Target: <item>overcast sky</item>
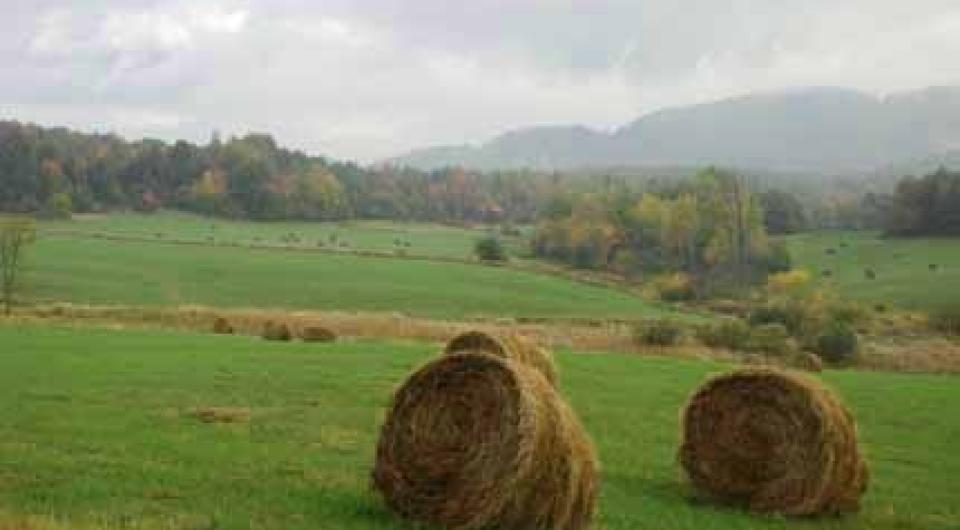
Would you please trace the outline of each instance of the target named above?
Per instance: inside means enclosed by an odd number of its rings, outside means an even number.
[[[427,145],[477,142],[519,126],[578,123],[607,130],[660,107],[707,101],[742,93],[814,85],[846,86],[878,94],[936,84],[960,84],[960,0],[633,0],[613,1],[451,0],[217,0],[167,1],[109,0],[49,1],[0,0],[0,117],[119,133],[132,138],[145,136],[206,141],[214,128],[226,135],[254,130],[272,133],[283,144],[320,154],[369,161]]]

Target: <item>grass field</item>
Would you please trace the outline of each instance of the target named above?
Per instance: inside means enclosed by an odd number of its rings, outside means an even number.
[[[322,345],[262,343],[254,338],[0,325],[0,514],[35,514],[58,517],[72,523],[94,522],[112,527],[410,529],[391,517],[367,487],[378,427],[391,392],[409,371],[436,351],[428,345],[362,342]],[[960,529],[960,455],[954,446],[960,437],[960,393],[955,378],[832,371],[823,377],[840,390],[859,418],[863,443],[873,469],[873,480],[861,514],[840,519],[797,521],[749,516],[736,510],[696,505],[680,482],[674,455],[678,436],[678,411],[687,396],[706,375],[725,368],[718,364],[606,354],[581,355],[560,354],[562,386],[597,443],[604,468],[600,529],[919,529]],[[228,425],[203,423],[186,413],[197,406],[250,407],[251,422]]]
[[[795,266],[808,269],[821,285],[834,289],[841,295],[872,303],[881,302],[893,306],[924,310],[960,301],[960,239],[894,239],[880,238],[876,233],[848,232],[797,234],[788,238],[789,247]],[[876,278],[871,280],[867,276],[866,269],[875,270]],[[826,269],[832,274],[828,277],[824,276]],[[834,254],[829,254],[827,249],[833,249]],[[937,270],[931,270],[931,265],[935,265]]]
[[[468,259],[473,257],[473,248],[475,241],[488,233],[483,229],[470,229],[422,223],[404,223],[385,221],[313,222],[266,222],[234,221],[174,212],[163,212],[151,215],[115,213],[103,216],[81,217],[72,221],[46,221],[41,228],[56,230],[68,230],[85,234],[110,234],[154,240],[170,239],[184,241],[211,242],[219,244],[231,244],[370,251],[388,253],[402,251],[411,255]],[[504,242],[511,248],[518,251],[522,245],[518,238],[508,238]],[[297,235],[297,240],[289,240],[290,234]]]
[[[30,250],[25,293],[29,299],[104,304],[159,305],[200,304],[222,307],[387,311],[446,318],[473,316],[524,316],[640,317],[661,315],[665,311],[637,297],[613,289],[587,285],[562,278],[511,269],[467,264],[265,249],[100,240],[48,235],[40,239]]]

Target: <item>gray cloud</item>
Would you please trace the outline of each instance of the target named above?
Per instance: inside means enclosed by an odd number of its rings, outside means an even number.
[[[959,84],[960,6],[953,0],[914,2],[871,0],[785,2],[766,0],[549,1],[485,0],[452,3],[438,0],[327,1],[257,0],[144,1],[94,0],[81,3],[43,0],[29,3],[9,1],[0,24],[0,65],[6,76],[0,88],[0,116],[120,132],[126,135],[205,140],[215,127],[228,134],[256,130],[273,132],[282,143],[333,156],[372,160],[422,145],[476,141],[516,126],[577,122],[606,129],[663,106],[695,103],[743,93],[809,85],[843,85],[879,94],[928,84]]]

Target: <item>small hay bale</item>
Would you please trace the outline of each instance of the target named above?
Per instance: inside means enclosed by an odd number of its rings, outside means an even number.
[[[189,415],[195,417],[204,423],[245,423],[249,421],[251,413],[250,408],[234,407],[197,407],[189,411]]]
[[[335,342],[337,337],[333,331],[325,327],[319,326],[308,326],[303,328],[300,334],[301,339],[305,342]]]
[[[817,355],[810,352],[799,352],[793,359],[793,366],[798,369],[814,373],[820,373],[823,369],[823,360]]]
[[[217,317],[214,322],[213,327],[213,332],[216,334],[234,334],[235,330],[226,318],[222,317]]]
[[[691,399],[683,413],[682,436],[679,459],[696,492],[718,501],[743,506],[757,512],[799,516],[834,514],[859,510],[859,498],[867,488],[868,470],[858,448],[856,424],[853,417],[832,391],[810,378],[776,370],[755,368],[741,370],[714,378],[701,387]]]
[[[485,353],[516,360],[537,369],[551,384],[556,385],[558,378],[556,367],[553,361],[552,354],[546,349],[539,346],[532,340],[517,334],[507,335],[497,335],[474,330],[459,334],[449,341],[444,350],[444,354],[471,353]]]
[[[272,321],[268,321],[264,326],[262,338],[266,340],[277,341],[290,341],[292,338],[292,334],[289,326],[285,323],[276,323]]]
[[[390,510],[411,521],[455,530],[485,528],[576,530],[587,528],[595,511],[599,480],[599,466],[593,445],[575,415],[549,382],[536,370],[514,360],[483,353],[443,355],[412,374],[395,395],[380,434],[372,480]]]

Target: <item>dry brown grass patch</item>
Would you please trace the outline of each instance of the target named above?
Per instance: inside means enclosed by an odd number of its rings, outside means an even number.
[[[860,497],[867,487],[868,469],[858,447],[856,424],[852,416],[834,393],[813,379],[793,373],[758,368],[740,370],[711,379],[696,392],[687,405],[682,417],[682,442],[679,452],[679,459],[694,488],[708,498],[749,508],[753,511],[798,516],[833,514],[858,510]]]
[[[305,342],[334,342],[337,338],[336,333],[330,329],[322,326],[312,325],[303,328],[300,333],[300,338]]]
[[[593,446],[572,410],[538,371],[511,359],[483,353],[444,355],[415,372],[396,393],[380,434],[372,482],[392,511],[409,520],[454,529],[468,529],[488,527],[573,530],[587,527],[594,513],[598,491],[598,463]]]

